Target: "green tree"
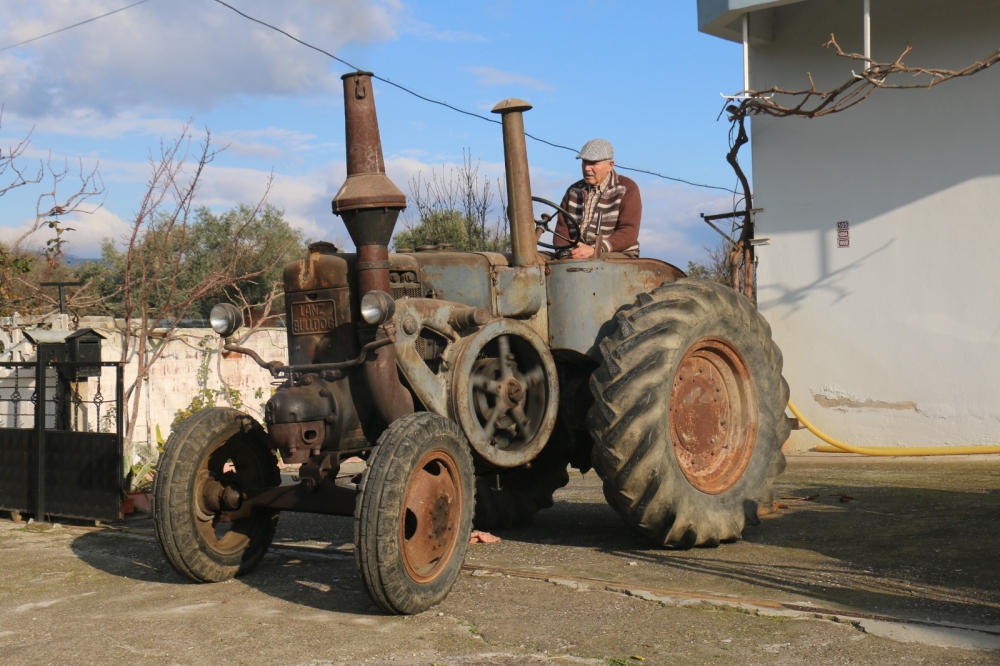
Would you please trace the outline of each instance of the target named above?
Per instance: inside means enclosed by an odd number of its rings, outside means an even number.
[[[244,203],[218,215],[205,207],[197,207],[189,226],[166,231],[163,227],[169,220],[156,220],[133,250],[138,260],[131,263],[133,278],[138,277],[141,267],[162,254],[179,257],[181,268],[170,274],[173,279],[156,280],[149,291],[150,306],[155,310],[199,291],[207,283],[214,282],[217,287],[194,298],[185,312],[186,318],[207,318],[212,307],[222,300],[245,306],[262,305],[270,301],[271,309],[280,311],[283,307],[280,287],[284,265],[304,255],[305,249],[302,234],[287,223],[281,210],[268,203],[257,209]],[[125,274],[128,250],[120,249],[111,238],[105,238],[102,244],[101,258],[81,264],[80,275],[86,281],[91,281],[96,292],[108,295],[100,307],[102,311],[119,318],[125,315]],[[239,276],[251,276],[235,281],[214,280],[221,260],[233,257],[233,242],[253,251],[238,254],[227,272]]]
[[[414,248],[422,245],[446,243],[461,251],[483,251],[502,252],[510,250],[509,223],[506,214],[502,183],[479,176],[479,163],[473,164],[470,155],[465,151],[461,167],[440,171],[432,170],[430,179],[424,180],[419,172],[409,183],[411,208],[404,214],[403,227],[393,236],[393,248]],[[493,186],[499,194],[499,210],[495,209]],[[418,219],[414,222],[410,216],[414,210]]]
[[[452,244],[456,250],[465,251],[470,250],[470,244],[464,217],[460,211],[454,210],[439,210],[430,213],[415,225],[396,232],[393,238],[393,244],[395,248],[415,248],[422,245],[439,244]]]

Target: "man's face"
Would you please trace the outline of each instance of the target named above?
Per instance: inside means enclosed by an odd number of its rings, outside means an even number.
[[[609,160],[595,161],[582,160],[582,169],[584,181],[589,185],[596,185],[602,182],[614,166],[614,160]]]

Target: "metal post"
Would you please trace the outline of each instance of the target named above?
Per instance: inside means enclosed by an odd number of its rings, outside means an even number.
[[[125,408],[124,401],[124,364],[119,362],[116,366],[116,387],[115,391],[116,413],[116,432],[118,440],[118,444],[119,456],[118,454],[119,466],[118,475],[119,483],[122,483],[125,476],[124,469],[125,461],[124,463],[123,427],[124,417],[123,412]],[[119,493],[119,507],[121,503],[121,493]],[[131,459],[127,463],[131,468]]]
[[[749,64],[749,13],[745,13],[742,20],[743,42],[743,78],[744,82],[743,86],[745,94],[750,89]]]
[[[36,392],[35,421],[36,433],[37,477],[35,511],[35,522],[45,522],[45,504],[44,500],[45,486],[45,435],[46,371],[45,356],[41,350],[41,345],[39,345],[36,358]]]
[[[870,7],[870,0],[864,0],[864,53],[866,60],[866,70],[871,67],[871,30]]]
[[[85,283],[81,281],[75,281],[71,282],[43,282],[39,283],[39,286],[54,286],[58,288],[59,302],[59,310],[60,314],[65,314],[65,295],[64,288],[68,286],[81,286]]]

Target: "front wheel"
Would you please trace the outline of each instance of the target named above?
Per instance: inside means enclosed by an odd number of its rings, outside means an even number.
[[[595,441],[594,466],[603,480],[606,499],[629,525],[659,545],[681,548],[711,546],[740,538],[745,525],[759,523],[758,507],[770,501],[773,479],[785,468],[781,448],[790,431],[784,412],[789,390],[781,374],[782,356],[770,337],[770,327],[745,297],[726,287],[702,280],[682,279],[640,296],[635,304],[617,313],[617,330],[599,344],[604,362],[590,379],[595,401],[587,421]]]
[[[455,423],[439,415],[421,412],[405,416],[393,422],[380,438],[362,480],[355,515],[355,548],[356,564],[369,595],[379,607],[391,614],[415,614],[428,609],[445,598],[459,575],[470,538],[474,508],[474,469],[468,443]]]
[[[265,433],[257,421],[238,410],[225,408],[210,408],[195,413],[173,430],[160,457],[154,484],[154,524],[157,540],[168,561],[178,573],[196,582],[220,582],[249,572],[260,562],[272,540],[278,519],[278,511],[255,508],[249,516],[230,522],[222,522],[220,506],[211,500],[224,492],[237,492],[240,487],[264,488],[281,484],[275,456],[267,446]]]

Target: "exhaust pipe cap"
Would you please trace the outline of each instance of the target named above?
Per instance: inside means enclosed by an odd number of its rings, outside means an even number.
[[[532,105],[524,100],[517,98],[507,98],[494,106],[491,112],[501,114],[512,112],[522,112],[527,111],[533,108]]]

